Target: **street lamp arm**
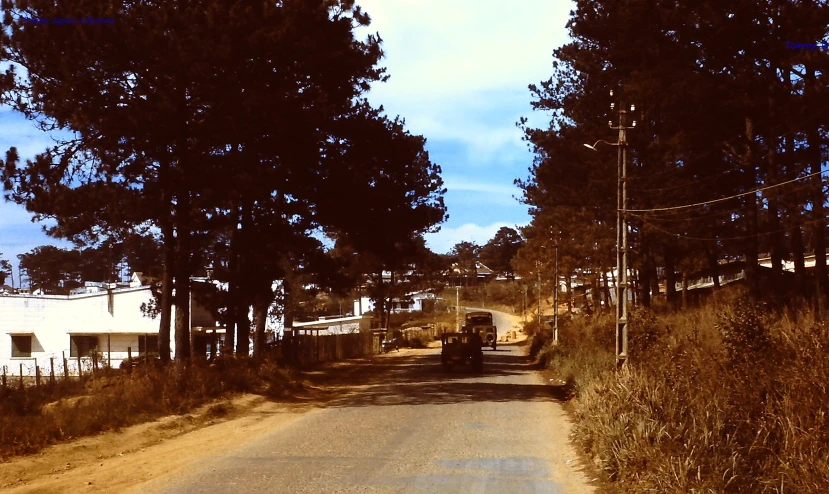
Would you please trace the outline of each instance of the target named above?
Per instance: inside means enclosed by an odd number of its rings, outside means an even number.
[[[609,142],[605,140],[598,140],[592,145],[586,144],[588,143],[582,144],[586,147],[595,151],[598,151],[596,147],[599,143],[602,143],[613,146],[618,146],[619,144],[618,142],[616,143]]]

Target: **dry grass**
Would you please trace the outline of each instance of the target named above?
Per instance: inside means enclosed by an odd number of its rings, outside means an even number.
[[[248,359],[220,361],[209,366],[205,363],[196,363],[186,366],[172,364],[166,367],[149,365],[139,366],[130,373],[109,369],[96,373],[82,382],[76,381],[59,382],[52,386],[24,389],[3,389],[0,398],[0,458],[5,459],[16,455],[36,453],[47,445],[74,438],[91,435],[107,430],[113,430],[154,419],[165,415],[185,413],[214,399],[238,392],[255,392],[272,396],[281,395],[294,386],[294,381],[288,373],[271,362],[258,363]],[[224,411],[217,408],[214,413],[220,414]]]
[[[649,315],[635,312],[630,343],[630,366],[618,372],[613,369],[613,319],[590,321],[579,319],[566,323],[560,333],[562,345],[550,346],[546,332],[534,337],[540,361],[568,382],[576,416],[575,439],[607,476],[616,491],[633,492],[829,492],[829,424],[827,420],[829,369],[829,332],[825,323],[807,311],[780,313],[746,303],[741,294],[732,292],[700,309],[675,314]]]

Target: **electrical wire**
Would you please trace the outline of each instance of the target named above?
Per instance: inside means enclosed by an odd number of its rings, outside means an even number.
[[[822,170],[804,176],[776,184],[763,187],[757,189],[726,197],[697,203],[675,206],[659,208],[643,209],[620,209],[621,212],[638,213],[668,211],[678,210],[718,203],[737,198],[753,194],[792,183],[826,173],[829,173],[829,170]]]
[[[650,221],[662,221],[669,222],[690,221],[734,214],[743,214],[747,212],[745,204],[740,206],[713,212],[704,215],[691,217],[677,217],[678,211],[659,212],[662,216],[647,216]],[[779,201],[789,195],[799,193],[813,185],[807,183],[791,189],[779,192],[774,198]],[[765,199],[767,202],[770,198],[766,197]]]
[[[786,232],[790,228],[783,228],[754,234],[750,235],[730,237],[720,237],[716,238],[706,237],[697,237],[671,232],[650,223],[641,216],[631,213],[631,215],[640,219],[642,223],[658,231],[676,238],[681,238],[689,240],[706,241],[713,241],[717,242],[722,241],[751,239],[758,238],[763,236]],[[799,226],[808,225],[823,221],[826,221],[827,217],[810,220],[800,223]]]

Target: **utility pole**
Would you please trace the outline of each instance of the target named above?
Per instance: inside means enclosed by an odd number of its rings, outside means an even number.
[[[523,288],[524,288],[523,293],[523,308],[522,312],[523,318],[523,322],[526,323],[527,321],[527,296],[528,286],[526,283]]]
[[[626,364],[628,359],[628,313],[627,309],[628,287],[628,259],[627,224],[626,151],[627,143],[625,130],[634,129],[637,121],[632,121],[632,126],[626,126],[626,116],[628,112],[622,103],[618,110],[618,126],[614,127],[612,121],[608,122],[610,128],[619,132],[617,143],[612,143],[602,140],[597,141],[594,145],[584,144],[588,148],[596,150],[595,146],[601,142],[610,145],[617,146],[617,253],[616,317],[617,321],[616,338],[616,359],[617,367],[620,368]],[[630,112],[635,112],[635,105],[630,105]],[[611,110],[615,110],[615,103],[611,103]],[[609,96],[613,97],[612,89]]]
[[[554,344],[558,344],[559,340],[558,335],[558,312],[559,310],[558,297],[560,289],[559,277],[558,268],[558,237],[557,235],[555,245],[555,268],[554,301]]]
[[[537,293],[538,298],[537,305],[538,309],[537,320],[540,328],[541,320],[541,275],[540,262],[537,262]]]
[[[460,324],[459,303],[459,286],[456,286],[456,332],[460,332]]]

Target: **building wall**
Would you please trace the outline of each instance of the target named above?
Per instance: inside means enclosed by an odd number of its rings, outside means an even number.
[[[102,356],[104,364],[109,361],[114,366],[120,365],[121,360],[127,358],[128,347],[137,355],[139,347],[139,335],[152,335],[157,338],[159,320],[144,317],[140,310],[141,304],[151,301],[152,295],[148,287],[114,289],[111,294],[106,292],[65,296],[47,296],[13,295],[0,296],[0,367],[6,366],[8,374],[19,375],[20,363],[24,363],[24,374],[34,373],[35,362],[42,368],[50,368],[50,358],[54,358],[56,366],[62,367],[62,357],[70,357],[70,336],[75,335],[97,336],[98,354]],[[12,334],[22,336],[31,335],[31,357],[12,357]],[[75,362],[69,366],[73,369],[77,366]]]
[[[20,363],[24,364],[24,375],[34,375],[36,365],[47,371],[50,367],[50,357],[54,359],[57,373],[62,373],[63,357],[70,358],[71,351],[70,336],[95,336],[101,363],[117,367],[130,353],[134,356],[139,354],[139,337],[144,334],[157,339],[160,320],[143,316],[140,305],[154,299],[149,286],[138,286],[94,293],[67,295],[0,295],[0,373],[5,365],[7,375],[19,375]],[[209,312],[194,300],[191,304],[191,327],[214,328],[218,325]],[[31,357],[12,357],[12,335],[31,336]],[[284,323],[281,318],[268,318],[266,329],[281,335]],[[175,356],[175,326],[171,327],[171,351]],[[77,371],[78,361],[72,358],[68,365],[74,375]],[[81,366],[88,368],[91,364],[91,358],[82,358]],[[175,305],[172,309],[172,320],[175,321]],[[274,290],[279,289],[279,283],[274,283]]]
[[[361,300],[355,300],[353,306],[353,312],[354,316],[361,316],[367,312],[374,310],[374,304],[372,300],[368,297],[361,297]],[[362,310],[359,309],[362,308]]]

